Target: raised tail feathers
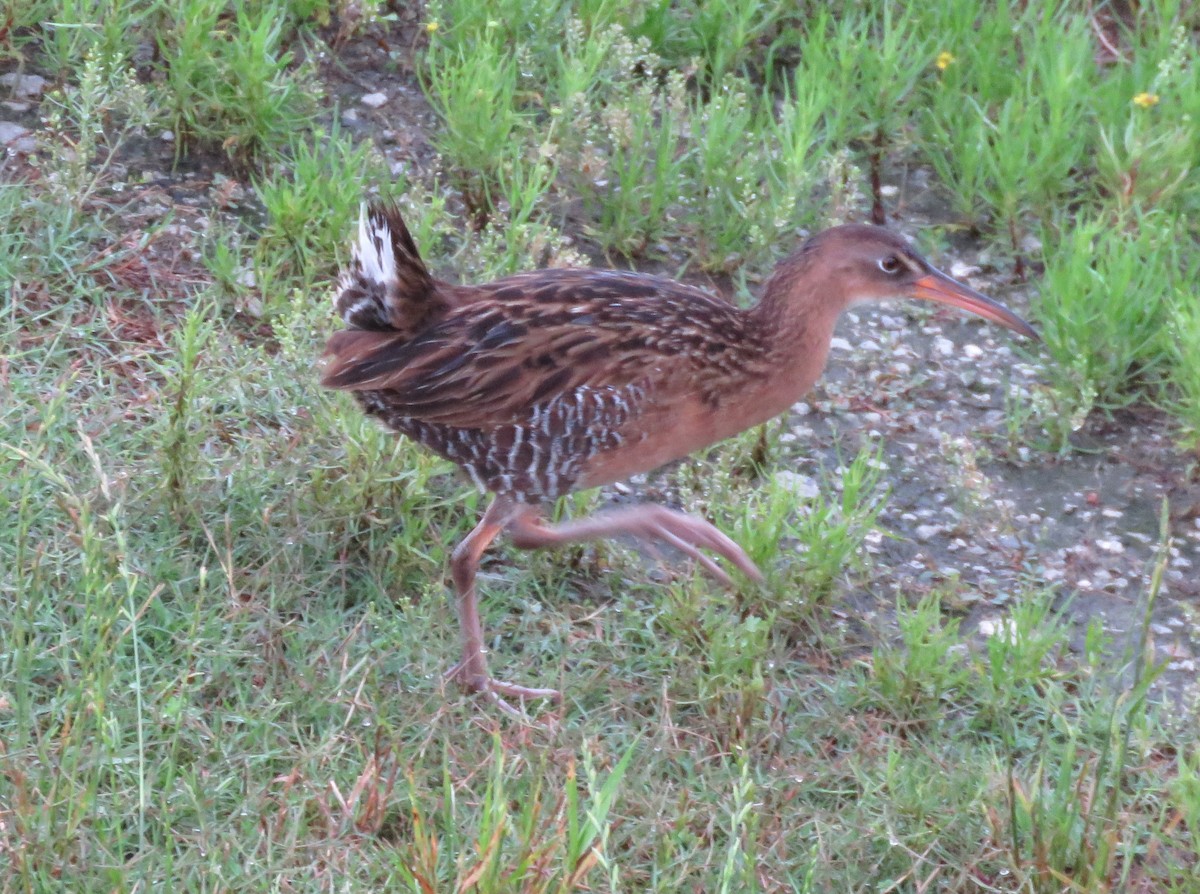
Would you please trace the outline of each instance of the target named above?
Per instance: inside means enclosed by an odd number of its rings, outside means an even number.
[[[397,207],[393,203],[374,202],[362,206],[355,240],[352,246],[350,262],[342,271],[333,300],[335,310],[349,329],[390,330],[413,334],[440,318],[449,309],[449,304],[426,267]]]

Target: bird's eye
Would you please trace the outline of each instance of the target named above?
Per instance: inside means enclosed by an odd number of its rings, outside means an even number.
[[[878,260],[879,269],[885,273],[891,275],[898,273],[904,266],[901,260],[896,255],[890,255]]]

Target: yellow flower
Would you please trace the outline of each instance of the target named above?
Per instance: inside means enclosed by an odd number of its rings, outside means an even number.
[[[425,30],[431,35],[435,33],[439,28],[439,23],[436,21],[429,21],[425,26]]]
[[[938,69],[944,71],[955,61],[955,57],[950,52],[944,51],[938,55],[935,63]]]
[[[1142,108],[1149,108],[1159,103],[1159,95],[1147,92],[1141,92],[1132,99],[1132,103]]]

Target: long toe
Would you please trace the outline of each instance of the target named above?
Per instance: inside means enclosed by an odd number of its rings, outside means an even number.
[[[546,688],[531,688],[489,678],[481,691],[482,695],[503,712],[526,723],[530,721],[524,710],[525,702],[536,699],[547,699],[561,703],[562,697],[558,690]],[[519,706],[514,706],[508,699],[515,699]]]
[[[733,587],[733,580],[712,559],[703,553],[699,549],[689,538],[680,536],[664,526],[655,532],[656,536],[691,558],[698,563],[714,578],[722,584],[728,587]]]
[[[486,684],[487,690],[500,695],[522,700],[549,699],[556,702],[562,702],[562,693],[554,688],[536,688],[523,686],[504,681],[489,679]]]
[[[540,699],[547,699],[558,703],[562,701],[561,691],[555,689],[528,687],[492,678],[486,671],[486,664],[483,670],[469,667],[475,662],[464,659],[444,673],[443,680],[452,680],[469,693],[482,696],[504,712],[517,718],[528,719],[522,709],[525,702]],[[522,707],[515,707],[508,699],[516,700]]]
[[[732,580],[712,560],[699,553],[700,548],[711,550],[728,561],[757,583],[764,579],[760,570],[740,546],[713,525],[702,519],[666,510],[667,514],[656,520],[660,532],[667,532],[668,536],[659,536],[699,561],[712,576],[727,586],[732,586]]]
[[[761,582],[764,578],[757,566],[738,544],[714,526],[700,519],[689,519],[700,526],[696,531],[698,545],[713,551],[727,560],[753,580]]]
[[[764,582],[764,576],[758,567],[742,548],[728,538],[724,538],[727,542],[722,546],[715,545],[710,547],[730,562],[752,580],[758,583]]]

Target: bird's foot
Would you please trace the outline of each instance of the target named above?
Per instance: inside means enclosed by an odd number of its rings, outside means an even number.
[[[733,583],[729,575],[700,549],[707,549],[727,560],[754,581],[761,582],[764,578],[757,566],[739,545],[706,520],[652,504],[638,507],[638,513],[630,519],[630,532],[647,540],[657,540],[668,544],[696,561],[713,577],[726,586],[732,587]]]
[[[515,699],[523,708],[524,702],[539,699],[547,699],[557,702],[562,702],[562,693],[556,689],[528,687],[490,677],[485,664],[477,660],[464,659],[446,672],[444,678],[455,682],[469,692],[481,695],[506,713],[518,718],[527,719],[524,711],[510,703],[507,699]]]
[[[654,504],[644,504],[611,510],[593,516],[553,525],[547,524],[531,510],[510,520],[508,531],[514,545],[525,550],[617,536],[631,536],[648,543],[665,543],[693,559],[717,580],[727,586],[733,587],[732,579],[713,559],[701,550],[708,550],[723,558],[757,583],[763,580],[763,574],[741,547],[706,520]]]

